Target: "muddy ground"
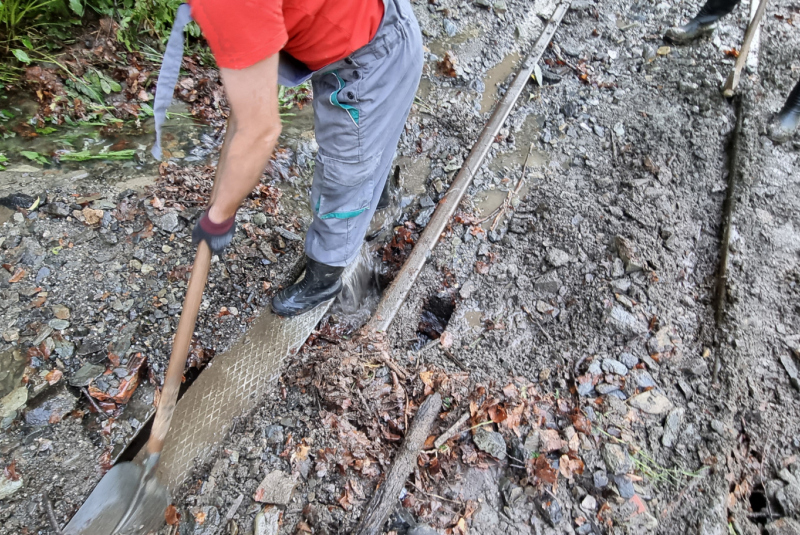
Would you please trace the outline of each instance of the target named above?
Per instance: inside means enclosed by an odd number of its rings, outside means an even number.
[[[471,420],[440,451],[427,447],[387,531],[459,533],[795,533],[800,501],[796,356],[800,344],[796,141],[777,146],[765,137],[765,125],[797,80],[797,7],[785,3],[767,7],[757,74],[746,76],[740,184],[734,209],[726,311],[717,325],[714,300],[728,169],[728,139],[736,122],[735,108],[718,94],[743,35],[748,6],[742,6],[709,38],[689,48],[663,48],[662,32],[697,11],[699,3],[603,2],[576,0],[543,58],[543,88],[530,82],[459,211],[384,340],[347,340],[354,310],[334,309],[282,377],[280,388],[229,436],[207,471],[201,471],[174,502],[181,519],[163,533],[250,533],[258,512],[260,533],[350,533],[419,402],[432,387],[442,390],[449,400],[432,432],[436,437],[467,411]],[[3,193],[48,191],[48,204],[27,216],[10,213],[4,227],[3,325],[5,358],[16,361],[2,387],[11,395],[24,375],[29,405],[4,414],[0,455],[7,468],[3,484],[14,492],[0,503],[3,533],[47,532],[38,492],[49,489],[59,521],[65,522],[121,447],[136,431],[135,402],[150,407],[182,294],[178,268],[189,265],[191,206],[159,205],[176,176],[207,177],[211,170],[183,165],[162,170],[156,190],[124,197],[127,184],[27,169],[3,175]],[[414,4],[426,38],[426,73],[399,149],[401,214],[394,235],[413,237],[423,226],[477,136],[497,95],[553,8],[545,2],[440,3]],[[204,356],[226,349],[277,287],[294,275],[302,244],[307,218],[285,215],[301,205],[314,141],[302,126],[286,129],[282,164],[264,181],[284,194],[266,189],[243,213],[243,224],[232,251],[215,266],[197,340]],[[104,407],[116,421],[101,420],[70,380],[86,363],[103,366],[104,392],[116,395],[142,352],[153,374],[136,389],[130,403]],[[256,490],[265,478],[296,478],[296,489],[266,499]],[[87,226],[85,208],[108,211],[112,220]],[[523,175],[523,184],[502,218],[494,214]],[[385,364],[374,348],[390,350],[405,379]],[[383,282],[387,267],[364,268],[365,277]],[[63,218],[50,210],[59,200],[69,209]],[[96,200],[73,197],[101,192]]]

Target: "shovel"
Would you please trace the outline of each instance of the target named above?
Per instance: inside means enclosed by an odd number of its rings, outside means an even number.
[[[157,479],[155,472],[175,408],[188,352],[209,270],[211,252],[206,242],[201,242],[197,251],[169,361],[168,367],[150,436],[146,446],[146,456],[143,464],[128,462],[115,465],[103,478],[63,531],[63,535],[140,535],[159,528],[165,521],[165,512],[170,500],[168,489]]]

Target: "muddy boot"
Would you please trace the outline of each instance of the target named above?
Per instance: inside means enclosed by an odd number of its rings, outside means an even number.
[[[664,40],[670,44],[679,45],[685,45],[703,36],[712,34],[716,27],[716,23],[723,17],[731,13],[740,0],[708,0],[701,9],[697,16],[684,26],[669,29],[664,36]]]
[[[300,315],[313,309],[322,303],[335,297],[342,289],[341,276],[345,268],[326,265],[306,257],[306,267],[303,279],[276,294],[272,301],[272,311],[281,316],[288,317]]]
[[[781,143],[787,141],[794,133],[800,123],[800,80],[793,89],[780,112],[773,118],[768,127],[768,135],[774,142]]]

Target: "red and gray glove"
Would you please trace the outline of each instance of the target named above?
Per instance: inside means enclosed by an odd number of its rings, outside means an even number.
[[[220,223],[214,223],[208,217],[208,213],[204,212],[200,219],[197,222],[192,233],[192,241],[196,246],[202,241],[206,242],[211,250],[215,254],[221,254],[224,250],[231,242],[236,228],[234,216]]]

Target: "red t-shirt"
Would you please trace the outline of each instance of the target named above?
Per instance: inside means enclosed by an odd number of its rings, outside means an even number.
[[[190,0],[192,18],[200,25],[220,68],[242,69],[269,57],[282,49],[304,63],[313,71],[344,58],[370,41],[377,31],[384,13],[383,0]]]

